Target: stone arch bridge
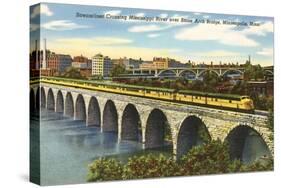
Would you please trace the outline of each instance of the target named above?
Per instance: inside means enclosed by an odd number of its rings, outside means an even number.
[[[118,133],[118,142],[125,140],[133,140],[142,142],[145,149],[159,147],[166,143],[165,135],[168,129],[170,137],[169,139],[173,149],[173,154],[178,157],[187,152],[193,146],[201,142],[199,132],[205,132],[208,139],[219,139],[223,141],[228,140],[230,147],[231,157],[242,159],[245,151],[245,142],[247,142],[247,137],[252,136],[259,138],[255,141],[261,143],[262,149],[258,152],[254,151],[250,152],[253,158],[258,158],[267,155],[273,155],[273,143],[270,139],[271,132],[267,127],[267,117],[265,116],[228,111],[202,107],[179,104],[156,100],[136,97],[75,88],[43,83],[39,85],[32,85],[30,92],[31,110],[46,108],[63,114],[77,120],[85,120],[87,126],[98,126],[102,132],[110,131]]]

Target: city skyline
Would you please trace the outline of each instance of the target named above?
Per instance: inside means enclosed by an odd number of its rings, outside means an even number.
[[[203,62],[208,63],[212,61],[216,64],[221,61],[224,63],[230,62],[243,64],[248,58],[248,54],[251,56],[253,64],[260,64],[263,66],[268,66],[273,65],[273,18],[265,17],[224,15],[220,14],[200,13],[154,10],[132,9],[121,8],[67,5],[48,4],[41,4],[41,18],[37,7],[31,10],[31,32],[36,32],[39,28],[41,38],[47,38],[48,42],[48,49],[57,53],[69,54],[72,56],[83,55],[90,58],[96,54],[101,53],[112,58],[117,58],[124,57],[138,59],[149,60],[155,57],[167,57],[175,59],[185,63],[189,60],[197,62]],[[118,19],[108,19],[84,18],[76,17],[77,12],[87,14],[91,14],[104,15],[108,14],[113,16],[132,15],[143,17],[176,18],[215,20],[223,20],[241,22],[251,22],[259,23],[261,26],[241,26],[192,23],[176,23],[152,21],[133,21]],[[36,24],[40,17],[41,28]]]

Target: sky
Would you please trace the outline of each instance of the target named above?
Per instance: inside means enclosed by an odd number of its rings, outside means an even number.
[[[34,45],[35,38],[40,37],[41,42],[45,37],[47,41],[47,48],[56,53],[68,54],[72,56],[83,55],[90,58],[98,53],[114,58],[126,57],[147,60],[152,60],[153,57],[167,57],[175,59],[185,63],[189,60],[197,62],[202,62],[209,63],[212,61],[217,65],[220,61],[224,63],[233,62],[245,63],[250,54],[253,64],[260,64],[263,66],[268,66],[273,65],[273,47],[274,35],[273,18],[269,17],[246,16],[177,11],[139,9],[108,7],[77,5],[57,4],[44,3],[30,8],[30,30],[31,50]],[[147,20],[137,20],[127,19],[131,15],[141,18],[145,18]],[[241,24],[223,24],[223,21],[231,22]],[[187,22],[175,22],[184,18]],[[89,17],[83,17],[77,16],[77,13],[81,14]],[[257,25],[249,25],[250,21]],[[97,18],[101,16],[106,16],[103,18]],[[42,42],[40,44],[42,49]]]

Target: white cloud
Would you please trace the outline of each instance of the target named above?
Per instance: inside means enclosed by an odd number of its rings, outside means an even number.
[[[141,13],[143,12],[135,14],[135,16],[140,17],[144,17],[145,15],[145,13]]]
[[[79,25],[69,20],[56,20],[52,21],[42,24],[42,28],[49,30],[58,30],[56,31],[70,30],[83,28],[87,28],[90,26],[80,25]]]
[[[153,24],[149,24],[151,25],[139,25],[133,26],[128,29],[129,32],[147,32],[158,31],[163,30],[167,28],[167,26],[164,27],[163,25],[161,28],[161,26]]]
[[[103,14],[106,14],[104,15],[109,14],[114,16],[119,15],[121,14],[121,10],[110,10],[112,11],[108,11]]]
[[[196,12],[192,14],[196,15],[200,15],[202,14],[198,12]]]
[[[147,37],[151,38],[155,38],[160,36],[160,34],[156,33],[151,33],[153,34],[148,34]]]
[[[264,36],[268,33],[272,33],[274,29],[273,23],[271,22],[266,22],[264,23],[263,23],[259,26],[251,26],[244,30],[243,31],[244,34],[249,35],[253,35]]]
[[[273,48],[263,48],[262,50],[257,52],[258,55],[267,56],[273,56]]]
[[[208,63],[212,62],[216,64],[217,64],[220,62],[226,63],[233,62],[233,63],[240,62],[245,62],[248,57],[248,54],[243,53],[234,51],[224,50],[208,50],[210,51],[199,52],[189,51],[191,52],[185,51],[185,53],[187,56],[187,58],[193,61],[198,62],[203,62]]]
[[[181,40],[185,40],[206,41],[217,41],[222,44],[234,46],[244,46],[249,47],[258,46],[259,44],[254,40],[248,37],[248,33],[246,32],[245,34],[244,30],[240,31],[234,30],[235,26],[221,25],[214,25],[200,24],[196,26],[191,28],[186,28],[179,31],[175,36],[176,39]]]
[[[202,55],[212,57],[220,57],[235,56],[240,56],[241,54],[236,52],[223,50],[213,50],[215,51],[210,51],[202,54]]]
[[[112,58],[117,58],[127,56],[125,57],[137,58],[141,58],[145,60],[152,60],[154,56],[165,57],[169,57],[178,59],[182,58],[180,56],[176,56],[175,53],[180,51],[180,49],[172,48],[162,48],[138,47],[130,44],[135,42],[127,38],[111,37],[98,37],[88,38],[67,38],[53,39],[48,41],[48,49],[57,53],[68,54],[73,56],[82,54],[86,56],[91,57],[97,53],[101,53],[108,56]]]
[[[167,18],[168,16],[168,14],[164,13],[163,13],[158,16],[162,18]]]
[[[129,39],[124,38],[112,37],[95,37],[93,38],[65,38],[57,39],[55,42],[63,43],[68,45],[81,46],[79,47],[86,46],[105,46],[120,45],[124,45],[132,43],[133,41]]]
[[[36,16],[40,14],[48,16],[52,16],[53,14],[53,13],[49,8],[48,6],[44,4],[39,4],[41,5],[36,6],[33,10],[31,14],[31,18],[35,18]]]
[[[98,37],[94,38],[91,42],[96,45],[120,45],[129,44],[133,42],[132,40],[123,38],[107,37]]]
[[[182,17],[178,14],[174,14],[171,18],[180,18]]]

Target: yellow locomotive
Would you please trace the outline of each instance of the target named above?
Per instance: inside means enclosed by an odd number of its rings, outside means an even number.
[[[185,90],[180,90],[161,88],[139,86],[123,84],[108,82],[96,81],[92,81],[72,79],[61,78],[55,77],[42,77],[39,81],[46,83],[78,88],[83,89],[101,91],[115,93],[125,95],[129,95],[155,99],[168,101],[172,102],[203,106],[232,110],[237,111],[241,111],[251,113],[254,111],[254,107],[253,102],[248,96],[242,96],[238,95],[226,94],[208,93],[195,91]]]

